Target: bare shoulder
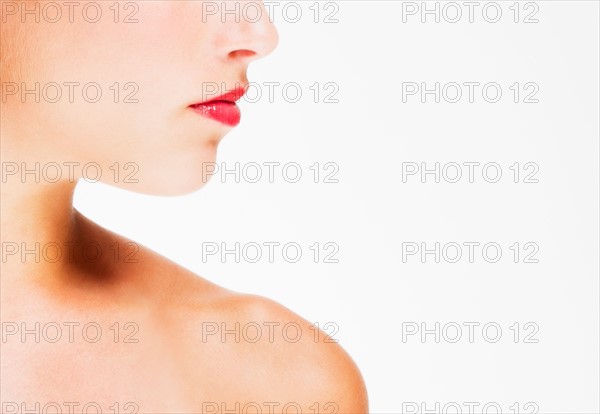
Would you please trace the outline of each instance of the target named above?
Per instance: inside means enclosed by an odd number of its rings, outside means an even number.
[[[121,277],[115,277],[114,288],[110,289],[111,294],[123,294],[123,300],[114,302],[143,306],[150,321],[143,331],[151,331],[162,338],[153,349],[163,349],[167,353],[163,359],[169,362],[173,373],[180,377],[195,406],[206,403],[217,404],[218,411],[212,405],[202,412],[224,412],[240,403],[241,412],[257,412],[257,403],[262,412],[368,413],[367,395],[363,379],[355,363],[339,344],[329,340],[325,333],[289,309],[274,301],[257,295],[241,294],[222,287],[203,278],[149,249],[139,246],[135,262],[122,266]],[[125,246],[132,242],[113,233],[90,226],[89,232],[110,246],[116,241]]]
[[[367,393],[361,373],[349,354],[334,340],[316,326],[275,301],[260,296],[246,296],[242,300],[246,304],[242,304],[255,319],[274,324],[279,322],[280,331],[273,330],[273,343],[266,344],[262,352],[273,352],[275,357],[272,368],[274,372],[288,372],[295,383],[290,385],[298,394],[300,405],[321,413],[368,413]],[[312,412],[304,409],[303,412]]]
[[[218,390],[230,390],[235,397],[223,395],[223,400],[230,401],[229,407],[236,404],[261,404],[268,402],[277,402],[276,412],[352,413],[368,413],[367,393],[362,376],[353,360],[343,348],[315,326],[279,303],[261,296],[243,294],[216,289],[211,299],[203,303],[189,315],[187,329],[195,339],[190,347],[200,354],[218,356],[209,361],[202,358],[198,362],[206,370],[220,373],[227,383],[217,385]],[[214,376],[210,386],[215,385]]]
[[[202,412],[222,412],[238,404],[241,412],[255,412],[257,403],[263,412],[292,412],[362,414],[368,412],[367,392],[360,371],[346,351],[317,327],[279,303],[265,297],[234,292],[197,275],[149,249],[141,247],[134,278],[137,293],[150,299],[155,308],[155,320],[159,321],[175,362],[184,373],[186,383],[194,384],[192,394],[202,403],[218,404],[219,411],[211,411],[214,407],[203,408]]]

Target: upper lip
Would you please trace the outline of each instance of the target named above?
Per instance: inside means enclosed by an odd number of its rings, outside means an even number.
[[[243,97],[247,90],[247,86],[243,87],[238,87],[221,95],[199,103],[193,105],[199,105],[218,101],[222,101],[234,103],[239,100]]]

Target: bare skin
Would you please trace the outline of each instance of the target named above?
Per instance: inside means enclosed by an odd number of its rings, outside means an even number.
[[[270,300],[221,288],[150,250],[98,226],[72,208],[72,198],[77,180],[40,181],[3,176],[1,191],[1,224],[2,258],[0,278],[2,337],[0,352],[0,402],[4,413],[18,413],[55,403],[65,412],[80,412],[86,404],[96,404],[103,412],[150,413],[298,412],[311,413],[368,413],[366,389],[359,370],[344,350],[293,312]],[[91,107],[87,102],[33,103],[29,100],[9,100],[1,105],[0,138],[2,163],[35,163],[96,162],[106,173],[115,162],[135,162],[140,169],[138,185],[115,184],[130,190],[161,195],[184,194],[202,187],[201,163],[214,161],[218,144],[230,128],[190,113],[188,105],[202,100],[203,82],[227,83],[227,91],[234,82],[246,83],[247,64],[275,49],[276,33],[268,20],[252,23],[203,22],[201,2],[140,2],[139,25],[115,25],[111,18],[93,26],[86,22],[20,25],[19,19],[2,24],[2,62],[0,76],[4,82],[94,81],[103,86],[134,79],[140,89],[140,104],[127,106],[104,101]],[[12,247],[36,246],[61,245],[63,255],[56,260],[8,251]],[[101,252],[101,259],[91,259],[77,247],[95,245]],[[22,335],[24,328],[39,332]],[[222,334],[223,328],[237,333]],[[98,339],[96,326],[103,334]]]
[[[61,324],[62,338],[56,343],[48,342],[57,336],[49,329],[37,344],[34,335],[5,335],[6,342],[2,344],[2,402],[27,402],[30,409],[36,401],[43,406],[49,402],[78,402],[80,408],[87,403],[95,402],[106,412],[118,402],[123,412],[164,413],[219,412],[257,405],[265,412],[280,412],[286,405],[292,413],[298,405],[303,412],[340,413],[367,413],[365,388],[356,366],[338,344],[328,342],[323,331],[315,343],[315,332],[309,323],[275,302],[260,297],[238,294],[219,287],[195,275],[143,247],[136,255],[139,263],[115,263],[112,255],[103,263],[91,265],[74,259],[66,265],[73,269],[57,273],[51,281],[48,276],[53,270],[36,279],[25,275],[2,282],[2,322],[24,322],[30,331],[37,321],[43,326],[51,322]],[[92,240],[108,250],[117,242],[122,246],[131,246],[128,241],[99,227],[75,212],[82,245]],[[262,326],[262,336],[256,341],[256,329],[221,336],[222,322],[230,331],[250,323]],[[93,328],[84,339],[81,326],[92,321],[102,328],[102,339],[95,343],[96,332]],[[297,329],[289,329],[287,337],[283,336],[283,326],[294,322],[302,329],[302,337],[296,343]],[[66,322],[80,323],[73,327],[73,343],[69,342]]]

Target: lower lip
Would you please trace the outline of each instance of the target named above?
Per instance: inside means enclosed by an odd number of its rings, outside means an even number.
[[[235,127],[240,123],[241,117],[241,113],[239,107],[234,102],[222,101],[214,101],[206,103],[193,105],[190,107],[198,114],[207,118],[212,119],[230,127]]]

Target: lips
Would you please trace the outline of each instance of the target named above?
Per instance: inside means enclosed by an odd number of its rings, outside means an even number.
[[[230,127],[235,127],[240,123],[241,117],[241,112],[236,103],[245,93],[247,89],[241,88],[236,88],[236,89],[208,101],[191,105],[189,107],[198,114],[202,116],[216,121]]]

